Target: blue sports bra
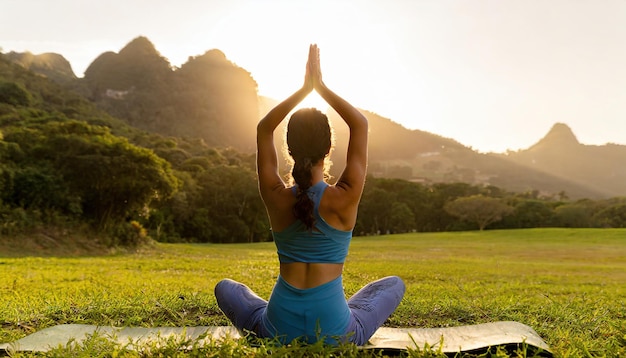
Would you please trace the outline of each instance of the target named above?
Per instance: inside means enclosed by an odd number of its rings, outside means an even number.
[[[325,181],[320,181],[308,189],[307,193],[314,204],[314,216],[316,220],[312,230],[308,230],[304,224],[299,220],[297,220],[287,228],[279,232],[273,232],[274,241],[277,247],[278,258],[280,263],[291,263],[295,262],[314,263],[343,263],[347,255],[350,242],[352,235],[352,231],[345,231],[337,229],[329,225],[320,215],[318,209],[323,194],[328,185]],[[294,195],[296,190],[294,186]]]

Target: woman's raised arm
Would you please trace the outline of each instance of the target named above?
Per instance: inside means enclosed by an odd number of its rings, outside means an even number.
[[[274,142],[274,131],[296,105],[302,101],[314,88],[311,73],[311,64],[312,52],[310,48],[306,69],[304,82],[303,86],[289,97],[272,109],[257,125],[257,171],[259,179],[259,187],[261,195],[265,199],[269,193],[278,189],[283,189],[285,185],[278,171],[278,160]]]
[[[338,180],[336,186],[341,188],[354,195],[357,200],[360,198],[365,180],[367,166],[368,144],[368,122],[364,115],[349,103],[327,87],[322,80],[319,58],[319,50],[316,45],[312,45],[310,51],[312,54],[309,59],[311,66],[310,70],[314,88],[327,103],[339,114],[349,127],[350,131],[350,135],[347,153],[346,166]]]

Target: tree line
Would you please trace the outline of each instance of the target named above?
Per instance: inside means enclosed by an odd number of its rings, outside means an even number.
[[[537,189],[524,192],[510,192],[494,186],[471,185],[466,183],[449,183],[421,184],[399,179],[371,178],[367,180],[354,233],[363,235],[383,233],[421,232],[494,229],[507,229],[549,227],[590,228],[626,228],[626,198],[622,197],[598,200],[584,199],[572,201],[568,199],[566,193],[562,192],[551,195],[542,195]]]

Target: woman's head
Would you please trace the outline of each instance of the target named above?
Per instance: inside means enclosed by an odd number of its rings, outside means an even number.
[[[309,229],[313,227],[313,204],[306,194],[306,190],[312,185],[312,167],[325,161],[329,154],[332,146],[332,133],[327,116],[315,108],[305,108],[297,111],[291,116],[287,128],[287,146],[288,152],[293,161],[292,178],[298,186],[297,197],[297,202],[294,208],[294,213],[296,217],[302,220]],[[328,171],[328,165],[324,167]]]
[[[287,146],[288,152],[294,161],[298,161],[298,159],[310,159],[314,164],[323,159],[329,154],[332,144],[332,134],[328,119],[325,114],[314,108],[305,108],[297,111],[290,118],[287,128]]]

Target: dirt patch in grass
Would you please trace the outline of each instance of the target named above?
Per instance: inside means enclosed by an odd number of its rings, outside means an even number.
[[[95,256],[111,254],[115,251],[103,244],[100,239],[91,234],[86,233],[82,230],[72,231],[67,229],[51,228],[43,228],[33,230],[27,233],[23,233],[16,235],[4,235],[0,236],[0,257],[22,257],[33,256],[40,257],[63,256]]]

